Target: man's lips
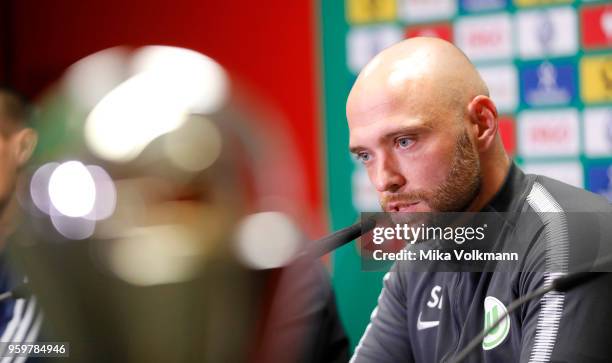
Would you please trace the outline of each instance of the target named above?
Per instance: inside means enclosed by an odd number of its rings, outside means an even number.
[[[409,212],[414,211],[416,207],[420,202],[421,201],[415,201],[413,202],[397,202],[389,203],[387,206],[387,211],[390,212]]]

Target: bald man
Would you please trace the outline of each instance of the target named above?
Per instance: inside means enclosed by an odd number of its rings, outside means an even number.
[[[495,104],[478,72],[462,52],[450,43],[434,38],[412,38],[388,48],[374,58],[362,71],[351,90],[347,103],[347,115],[350,132],[350,149],[364,165],[385,212],[496,212],[503,218],[502,228],[497,233],[501,247],[516,245],[525,258],[514,270],[501,272],[411,272],[408,264],[396,263],[385,277],[384,285],[371,321],[354,353],[353,362],[441,362],[454,356],[474,337],[483,330],[485,318],[498,317],[513,300],[551,282],[552,278],[566,274],[574,257],[565,225],[553,230],[545,225],[546,212],[586,211],[608,213],[612,211],[607,201],[591,193],[542,176],[526,175],[508,158],[498,132],[498,116]],[[609,361],[612,357],[612,349],[606,339],[612,322],[611,293],[612,279],[606,278],[565,293],[551,292],[524,305],[489,334],[467,360],[477,362]],[[597,235],[612,237],[610,228],[602,228]],[[609,249],[595,245],[596,254]],[[577,246],[586,246],[589,241],[580,239]],[[555,265],[554,272],[546,269]]]

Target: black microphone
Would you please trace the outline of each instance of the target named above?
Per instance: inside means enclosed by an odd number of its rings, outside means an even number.
[[[312,241],[307,251],[310,255],[318,258],[350,242],[364,234],[370,231],[376,226],[376,222],[372,217],[344,228],[318,240]],[[31,294],[27,283],[23,283],[8,291],[0,293],[0,302],[10,299],[28,298]]]
[[[320,257],[348,243],[370,231],[376,226],[376,220],[369,218],[337,231],[321,239],[311,242],[309,249],[310,254],[316,257]]]
[[[561,292],[565,292],[575,287],[588,282],[597,278],[606,272],[596,271],[598,272],[579,272],[555,279],[552,283],[554,290]]]
[[[522,296],[510,303],[505,313],[500,316],[497,320],[469,342],[467,346],[457,354],[454,358],[449,361],[451,363],[459,363],[466,359],[469,354],[477,347],[479,346],[483,339],[503,321],[508,316],[520,306],[551,291],[567,292],[573,288],[587,283],[609,272],[591,270],[604,270],[609,269],[612,262],[612,255],[608,255],[595,263],[585,265],[576,272],[558,278],[552,281],[550,285],[540,288]]]
[[[376,220],[372,218],[369,218],[344,228],[318,240],[312,241],[308,249],[308,253],[312,256],[317,257],[321,257],[330,252],[348,243],[370,231],[376,226]],[[26,283],[24,283],[6,292],[0,293],[0,302],[10,299],[16,299],[29,297],[31,293]]]

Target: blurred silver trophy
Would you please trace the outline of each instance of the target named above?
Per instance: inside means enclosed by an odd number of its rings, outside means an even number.
[[[321,338],[332,347],[345,345],[342,327],[320,330],[320,324],[312,323],[329,301],[331,292],[325,272],[316,260],[302,254],[304,238],[292,220],[308,220],[299,207],[304,184],[294,150],[272,112],[254,101],[254,96],[242,93],[228,74],[217,62],[195,51],[175,47],[151,46],[135,49],[119,47],[98,52],[74,64],[38,104],[36,127],[41,135],[28,183],[19,189],[19,198],[24,212],[21,227],[12,239],[10,255],[28,276],[30,289],[40,302],[45,315],[41,340],[70,342],[70,362],[165,362],[312,361],[320,359]]]

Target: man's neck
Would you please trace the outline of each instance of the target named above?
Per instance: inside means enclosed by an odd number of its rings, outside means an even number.
[[[467,210],[471,212],[477,212],[481,210],[489,203],[502,187],[510,169],[511,161],[505,152],[499,154],[496,158],[483,159],[486,161],[481,161],[482,178],[481,182],[480,191]]]

